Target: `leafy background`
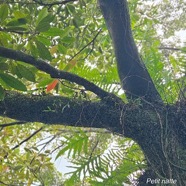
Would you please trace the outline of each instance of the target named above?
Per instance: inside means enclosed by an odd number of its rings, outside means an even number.
[[[29,123],[25,125],[19,125],[1,128],[0,143],[0,183],[19,185],[120,185],[124,182],[129,183],[139,175],[145,166],[144,158],[140,149],[133,141],[111,134],[107,130],[89,129],[77,129],[59,126],[47,126],[40,123]],[[120,85],[111,40],[99,9],[95,0],[81,0],[65,4],[60,4],[61,1],[38,0],[8,1],[0,1],[0,45],[9,48],[22,51],[35,57],[45,60],[58,69],[69,71],[90,80],[105,90],[116,94],[126,100]],[[129,5],[131,16],[131,24],[134,37],[140,52],[141,57],[145,63],[155,84],[165,102],[173,103],[185,96],[185,82],[186,62],[185,58],[186,46],[182,39],[176,36],[178,30],[184,32],[186,28],[185,15],[186,2],[182,0],[160,1],[129,0]],[[18,61],[16,63],[9,59],[0,58],[0,99],[3,100],[5,90],[15,90],[35,94],[46,94],[46,86],[54,81],[51,77],[32,66]],[[60,81],[53,91],[48,92],[52,94],[61,95],[79,99],[94,100],[98,99],[95,95],[85,90],[80,86],[67,81]],[[63,167],[63,159],[65,158],[71,163],[72,167],[66,176],[54,167],[54,157],[57,159],[62,158],[60,166]],[[15,121],[2,117],[0,120],[1,124]]]

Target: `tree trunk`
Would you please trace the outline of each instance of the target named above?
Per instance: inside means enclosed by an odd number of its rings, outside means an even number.
[[[47,96],[26,95],[15,92],[7,92],[3,101],[0,101],[0,115],[9,117],[14,119],[32,122],[42,122],[48,124],[64,124],[77,127],[88,127],[107,128],[113,132],[122,134],[123,136],[131,138],[140,145],[145,155],[147,161],[148,167],[147,171],[140,177],[138,185],[176,185],[181,186],[186,185],[186,101],[175,105],[164,105],[158,92],[155,87],[151,78],[146,68],[140,58],[131,33],[129,13],[126,0],[98,0],[113,41],[118,66],[118,70],[122,85],[126,93],[129,100],[139,98],[143,100],[142,104],[133,103],[125,104],[117,97],[103,90],[92,83],[76,75],[66,72],[58,70],[42,60],[38,60],[24,53],[0,47],[0,56],[28,63],[56,78],[63,78],[81,85],[85,87],[85,89],[93,92],[102,99],[96,102],[47,95]]]
[[[99,0],[99,4],[103,14],[107,26],[112,39],[115,51],[115,55],[117,60],[118,71],[121,83],[129,100],[132,99],[140,98],[145,100],[149,102],[157,101],[161,101],[161,97],[156,89],[152,80],[145,66],[141,60],[138,53],[137,48],[134,42],[132,35],[130,24],[130,18],[127,4],[127,0]]]
[[[48,124],[60,124],[78,127],[84,127],[105,128],[115,133],[122,134],[123,136],[131,138],[140,145],[145,155],[148,165],[148,170],[139,178],[139,185],[143,186],[146,185],[154,185],[153,178],[156,182],[163,183],[159,185],[166,185],[162,182],[176,182],[176,184],[171,184],[182,186],[186,184],[186,149],[185,151],[186,143],[186,102],[184,103],[173,106],[164,106],[160,105],[160,107],[146,106],[138,105],[133,103],[127,104],[114,105],[109,102],[101,101],[94,102],[86,101],[80,101],[77,99],[72,99],[58,96],[58,97],[49,95],[43,96],[29,95],[25,95],[15,92],[6,92],[4,101],[0,101],[0,115],[9,117],[15,119],[30,122],[42,122]]]
[[[107,26],[112,39],[117,61],[119,76],[123,87],[129,100],[139,98],[148,102],[150,106],[154,107],[155,114],[158,119],[157,123],[146,123],[146,128],[139,130],[141,127],[140,122],[136,126],[136,136],[131,136],[141,147],[145,155],[149,168],[149,169],[139,180],[139,185],[153,184],[166,185],[164,184],[175,185],[186,185],[186,167],[185,144],[184,139],[186,135],[186,120],[182,121],[167,109],[163,109],[164,106],[158,107],[155,102],[162,102],[161,98],[145,66],[139,56],[132,34],[130,24],[130,19],[127,2],[126,0],[98,0],[102,12]],[[176,121],[177,118],[180,122]],[[146,114],[151,114],[150,112]]]

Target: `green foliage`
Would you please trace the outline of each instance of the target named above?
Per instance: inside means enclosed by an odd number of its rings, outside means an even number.
[[[0,42],[2,46],[19,50],[24,48],[25,51],[37,58],[41,58],[49,61],[52,65],[57,67],[62,70],[75,55],[76,66],[71,71],[92,81],[104,89],[112,92],[116,94],[120,94],[121,87],[119,85],[119,81],[118,77],[110,39],[108,33],[95,2],[94,1],[82,0],[77,5],[72,3],[67,4],[64,6],[40,6],[38,9],[38,4],[30,4],[31,1],[21,1],[14,5],[4,4],[0,4],[0,17],[2,27],[0,33]],[[169,19],[171,12],[174,12],[175,4],[177,10],[182,2],[164,2],[161,4],[148,4],[143,8],[145,1],[129,1],[129,5],[131,14],[131,23],[135,39],[139,47],[142,58],[147,66],[152,77],[158,89],[165,101],[174,102],[178,97],[180,90],[180,85],[177,80],[185,75],[185,66],[184,60],[185,56],[184,47],[178,46],[178,41],[176,46],[181,48],[180,52],[174,52],[170,50],[159,50],[159,46],[166,45],[162,38],[164,37],[168,38],[172,36],[174,32],[165,28],[165,24],[173,25],[178,31],[183,28],[181,22],[184,22],[184,14],[180,13],[177,17],[177,21]],[[18,78],[24,78],[23,82],[27,87],[35,86],[35,79],[38,84],[44,80],[40,72],[37,72],[33,69],[27,68],[24,64],[24,71],[21,75],[19,66],[17,72],[9,60],[3,60],[1,63],[2,68],[6,67],[5,72]],[[68,88],[64,88],[59,90],[61,94],[69,94]],[[94,41],[94,37],[97,33],[99,28],[103,28],[101,32]],[[163,16],[164,24],[160,23],[159,15]],[[162,28],[161,32],[166,35],[159,34],[157,28]],[[164,18],[161,10],[166,7],[167,12],[164,11]],[[84,47],[85,47],[77,56],[76,54]],[[170,55],[175,61],[173,65]],[[28,75],[26,75],[26,68],[28,69]],[[85,45],[92,41],[89,46]],[[118,86],[113,87],[113,83]],[[31,81],[29,84],[26,80]],[[166,20],[167,13],[169,15]],[[42,3],[49,3],[48,1]],[[184,6],[179,8],[183,9]]]
[[[3,86],[4,84],[4,88],[5,87],[9,86],[18,90],[25,91],[27,90],[26,86],[20,81],[12,76],[12,75],[1,73],[0,74],[0,81]]]
[[[43,43],[37,40],[36,39],[36,44],[39,55],[41,58],[45,59],[50,61],[51,59],[51,55],[49,51]]]
[[[87,153],[87,151],[88,145],[87,147],[88,140],[88,136],[84,133],[80,131],[81,133],[81,135],[77,134],[75,134],[74,133],[73,138],[66,136],[63,137],[66,139],[66,145],[63,149],[59,151],[56,157],[56,159],[63,155],[64,155],[64,153],[68,151],[67,155],[68,159],[71,155],[73,159],[74,158],[77,156],[81,156],[80,155],[82,152]]]
[[[38,134],[34,136],[29,140],[24,142],[20,149],[19,144],[28,136],[32,135],[33,131],[37,131],[41,126],[40,124],[36,125],[36,124],[32,125],[30,122],[29,127],[23,127],[22,125],[13,127],[7,127],[1,130],[0,143],[1,143],[0,156],[0,162],[1,160],[0,169],[0,179],[1,183],[6,183],[10,185],[30,185],[35,182],[40,183],[46,185],[52,185],[58,182],[62,184],[60,173],[56,171],[56,170],[51,162],[51,158],[49,156],[49,152],[40,149],[37,143],[44,137],[38,133]],[[0,123],[9,121],[5,118],[0,118]]]
[[[8,16],[8,6],[6,4],[2,4],[4,5],[1,5],[0,10],[0,22],[2,23]]]
[[[104,148],[99,154],[95,153],[84,153],[78,158],[74,157],[72,162],[76,166],[69,166],[74,170],[67,174],[71,174],[70,178],[65,181],[65,185],[73,185],[78,182],[80,183],[83,180],[91,185],[122,185],[125,181],[125,183],[129,183],[129,176],[145,167],[143,164],[143,160],[144,158],[142,153],[138,146],[134,142],[129,143],[129,140],[121,140],[123,145],[117,145],[116,147],[112,147],[108,150],[104,151]],[[69,150],[71,149],[69,146]]]
[[[45,128],[23,144],[14,149],[11,149],[30,136],[34,132],[42,126],[38,123],[27,127],[21,125],[1,128],[0,142],[1,146],[0,151],[0,181],[8,184],[23,185],[39,184],[48,186],[53,185],[82,185],[83,181],[86,185],[122,185],[124,182],[129,183],[130,176],[144,168],[145,164],[143,154],[137,145],[129,139],[124,139],[111,135],[104,131],[96,130],[96,132],[77,130],[66,127],[53,126]],[[122,97],[113,50],[108,32],[96,3],[95,0],[81,0],[63,5],[56,5],[50,6],[38,4],[36,2],[50,3],[55,1],[44,0],[42,1],[24,0],[17,0],[16,3],[11,1],[6,1],[0,4],[0,45],[5,47],[23,51],[33,56],[47,61],[57,69],[70,71],[95,83],[105,90],[116,94]],[[164,1],[152,4],[142,0],[130,0],[129,4],[131,15],[131,23],[134,37],[139,49],[141,57],[145,63],[163,99],[167,102],[172,103],[181,98],[180,90],[185,94],[181,87],[185,87],[186,83],[185,76],[186,72],[185,53],[185,46],[178,40],[173,37],[175,32],[185,28],[185,5],[182,0]],[[48,75],[27,64],[17,61],[0,58],[0,101],[4,98],[5,90],[10,90],[14,89],[18,91],[32,92],[36,94],[40,94],[53,79]],[[58,88],[52,92],[61,95],[81,99],[97,99],[92,93],[88,92],[81,87],[70,82],[61,81]],[[67,178],[59,173],[54,166],[54,157],[58,160],[68,158],[72,165]],[[7,123],[11,121],[6,118],[0,118],[0,123]],[[164,46],[181,50],[163,49]],[[172,40],[168,40],[171,36]]]
[[[132,13],[131,16],[131,20],[133,31],[134,37],[136,42],[139,47],[141,56],[146,65],[153,80],[157,88],[165,102],[172,103],[179,99],[179,93],[181,90],[180,86],[184,88],[185,84],[181,86],[178,80],[183,78],[186,72],[182,65],[185,58],[185,54],[182,48],[184,41],[181,41],[175,37],[175,32],[186,28],[183,27],[184,23],[185,17],[184,11],[185,5],[182,0],[176,1],[163,1],[160,3],[157,2],[152,4],[144,1],[135,1],[129,1],[130,9]],[[173,65],[170,59],[171,56],[175,60]]]
[[[5,95],[4,88],[3,90],[2,86],[0,86],[0,100],[3,100]]]
[[[34,82],[35,82],[35,75],[32,70],[28,68],[21,64],[17,64],[16,68],[17,76],[20,78],[24,78],[29,81]]]

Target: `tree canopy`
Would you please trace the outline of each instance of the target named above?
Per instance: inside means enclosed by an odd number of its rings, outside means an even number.
[[[153,180],[160,179],[159,184],[167,183],[180,186],[185,184],[186,176],[186,159],[185,155],[186,139],[186,67],[185,58],[186,48],[185,44],[186,40],[184,32],[186,28],[185,21],[185,12],[186,4],[185,0],[161,1],[127,0],[67,0],[15,0],[0,0],[0,121],[0,185],[68,185],[119,185],[126,184],[151,185]],[[63,162],[67,158],[71,166],[67,175],[62,173],[64,168]],[[58,167],[55,162],[61,160]]]

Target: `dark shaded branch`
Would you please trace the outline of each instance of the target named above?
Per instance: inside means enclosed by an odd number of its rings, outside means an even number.
[[[154,84],[146,68],[141,60],[139,56],[138,51],[133,38],[130,23],[130,19],[128,7],[126,0],[98,0],[99,4],[105,20],[107,26],[113,41],[114,48],[118,66],[118,71],[121,82],[123,87],[126,92],[128,99],[132,99],[141,98],[149,102],[162,101],[160,96],[154,85]]]
[[[94,46],[94,43],[99,34],[100,34],[101,30],[100,28],[97,33],[91,41],[89,42],[82,48],[73,56],[71,57],[69,61],[70,61],[76,57],[78,55],[86,48],[90,45],[93,44]]]
[[[29,31],[21,31],[11,30],[7,28],[1,28],[0,26],[0,31],[5,32],[7,32],[19,34],[23,35],[24,34],[34,34]]]
[[[64,5],[68,3],[77,1],[79,0],[69,0],[57,1],[49,3],[45,3],[40,0],[33,0],[33,2],[14,2],[10,0],[11,1],[6,1],[6,4],[14,4],[27,5],[38,4],[42,6],[50,6],[51,7],[55,5]],[[1,0],[0,3],[2,2]],[[3,1],[4,3],[4,0]]]
[[[156,121],[151,121],[150,116],[144,116],[146,110],[142,111],[143,108],[139,109],[138,106],[116,104],[114,105],[104,101],[99,101],[93,102],[67,98],[66,97],[46,95],[47,96],[29,95],[24,95],[17,92],[6,92],[4,100],[0,102],[0,116],[6,116],[17,120],[31,122],[40,122],[48,124],[62,124],[70,126],[79,127],[105,128],[117,133],[124,134],[129,137],[129,136],[133,135],[137,138],[136,131],[138,126],[142,123],[142,127],[146,128],[152,126],[150,125]],[[141,132],[137,135],[141,136]],[[145,125],[148,123],[147,127]]]
[[[77,127],[82,127],[103,128],[122,134],[128,137],[132,137],[133,139],[140,140],[142,136],[148,136],[148,131],[152,130],[152,134],[160,125],[158,124],[160,120],[159,116],[163,111],[166,116],[166,106],[165,108],[160,105],[158,113],[156,108],[147,105],[144,107],[133,103],[120,105],[116,104],[114,105],[104,101],[98,101],[92,102],[84,100],[73,99],[65,97],[48,95],[44,96],[38,95],[25,95],[17,92],[7,91],[5,95],[4,101],[0,101],[0,116],[6,116],[18,120],[28,122],[41,122],[47,124],[60,124]],[[179,105],[180,109],[181,110],[177,110],[176,107],[169,107],[170,110],[173,109],[170,115],[170,117],[174,116],[175,112],[179,119],[180,127],[180,132],[183,132],[182,124],[186,117],[185,107],[186,103]],[[175,128],[177,125],[177,131],[178,129],[177,122],[175,122]],[[184,132],[182,135],[184,136]]]
[[[12,150],[14,150],[24,143],[28,141],[34,136],[38,133],[44,128],[42,127],[32,133],[31,135],[22,141],[11,149]]]
[[[186,103],[180,104],[179,107],[173,106],[162,107],[162,104],[158,109],[150,105],[141,106],[133,103],[120,105],[111,105],[107,102],[103,101],[99,101],[93,102],[67,98],[58,96],[58,97],[49,95],[45,96],[27,95],[21,94],[17,92],[6,92],[4,100],[0,102],[0,116],[6,116],[14,119],[32,122],[40,122],[48,124],[58,124],[79,127],[104,128],[118,134],[124,135],[125,137],[129,137],[136,141],[141,147],[145,154],[148,161],[157,172],[165,177],[168,175],[167,170],[169,170],[166,164],[167,162],[167,156],[165,156],[165,149],[161,147],[168,142],[167,140],[174,138],[181,144],[180,148],[185,146],[185,122],[186,116],[185,107]],[[176,160],[171,159],[171,163],[179,167],[183,168],[182,164]],[[167,129],[171,131],[170,135],[166,136]],[[167,149],[172,150],[171,146]],[[167,123],[164,126],[163,123]]]
[[[178,51],[182,51],[182,49],[180,48],[171,47],[167,47],[161,46],[163,47],[159,47],[158,49],[163,50],[167,50]]]
[[[51,6],[49,7],[56,5],[62,5],[66,4],[70,2],[74,2],[79,0],[70,0],[58,1],[47,3],[43,2],[40,0],[33,0],[34,2],[40,5],[45,6]]]
[[[4,128],[5,127],[17,125],[21,125],[26,123],[28,122],[22,121],[18,121],[9,123],[0,124],[0,127]]]
[[[75,99],[66,98],[66,97],[46,95],[47,96],[29,95],[24,95],[17,92],[6,92],[4,100],[0,102],[0,115],[19,120],[23,121],[32,122],[40,122],[48,124],[61,124],[78,127],[84,127],[107,128],[118,128],[120,130],[121,125],[117,126],[120,121],[120,115],[115,107],[113,107],[104,101],[91,102],[89,101],[83,101]],[[115,105],[119,108],[117,104]]]
[[[113,94],[109,93],[98,87],[98,86],[91,82],[79,76],[65,71],[59,70],[55,68],[45,61],[40,59],[36,59],[32,56],[24,53],[20,51],[15,51],[17,50],[10,49],[3,47],[0,46],[0,56],[3,57],[15,60],[24,62],[30,64],[34,66],[38,69],[49,74],[53,78],[64,79],[78,84],[84,87],[86,88],[84,89],[91,91],[101,98],[102,99],[109,98],[114,99],[115,102],[123,102],[118,97]]]

